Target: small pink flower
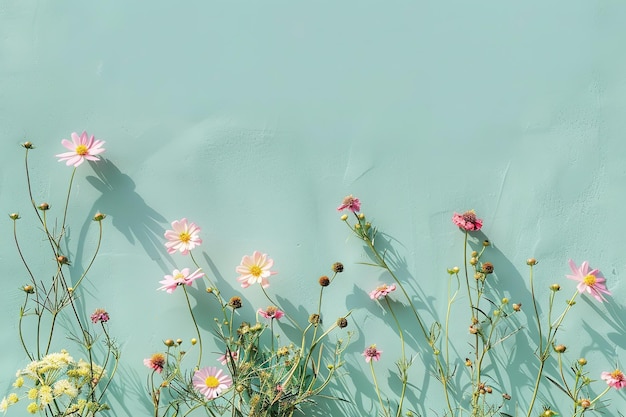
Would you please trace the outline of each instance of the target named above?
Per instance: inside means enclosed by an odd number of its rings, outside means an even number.
[[[65,161],[67,166],[72,165],[76,168],[86,160],[97,161],[100,159],[96,156],[106,150],[100,147],[106,142],[100,140],[96,140],[93,134],[89,138],[85,130],[80,136],[75,132],[71,133],[72,142],[66,139],[62,139],[62,145],[71,151],[55,155],[56,157],[60,158],[58,162]]]
[[[569,265],[574,275],[565,275],[570,279],[578,281],[577,289],[579,293],[587,292],[597,300],[601,302],[605,301],[603,294],[611,295],[604,284],[605,280],[598,269],[591,270],[587,261],[583,262],[578,268],[571,258],[569,261]]]
[[[353,212],[357,212],[360,211],[360,201],[358,198],[354,198],[353,195],[349,195],[344,198],[342,204],[336,209],[339,211],[343,211],[341,210],[347,209]]]
[[[268,278],[277,272],[269,270],[272,268],[274,262],[267,254],[263,254],[256,250],[251,256],[243,256],[242,260],[240,265],[236,267],[236,272],[241,274],[237,279],[243,288],[246,288],[256,283],[260,283],[263,288],[269,287],[269,283]]]
[[[229,388],[232,384],[232,380],[228,375],[224,374],[222,370],[215,367],[206,367],[195,372],[192,381],[195,388],[208,399],[213,399],[218,397],[221,393],[223,391]]]
[[[156,290],[164,290],[169,293],[173,293],[176,288],[180,285],[184,285],[191,286],[194,280],[198,279],[204,276],[204,274],[201,269],[198,269],[191,274],[189,268],[183,268],[184,269],[180,270],[175,269],[171,275],[165,275],[163,280],[158,282],[164,285],[160,287]]]
[[[452,219],[453,223],[465,231],[477,231],[481,229],[483,224],[482,219],[478,219],[476,215],[474,210],[470,210],[462,214],[459,214],[455,212]]]
[[[278,309],[277,307],[273,306],[268,306],[265,310],[261,309],[257,309],[257,313],[266,319],[280,319],[284,316],[284,312]]]
[[[375,289],[369,293],[369,295],[372,300],[377,299],[379,299],[385,297],[391,292],[396,290],[396,285],[394,284],[388,285],[384,284],[380,286],[379,286]]]
[[[154,353],[150,358],[144,359],[143,364],[144,362],[144,365],[152,369],[158,373],[161,373],[165,364],[165,357],[163,354],[159,353]]]
[[[601,372],[601,379],[606,381],[609,386],[619,390],[620,389],[626,387],[626,377],[622,371],[617,369],[612,372]]]
[[[369,363],[372,359],[376,361],[380,359],[381,354],[383,351],[377,349],[375,344],[371,345],[369,346],[371,347],[366,348],[362,355],[364,356],[367,363]]]
[[[227,351],[227,352],[220,356],[219,356],[217,360],[223,365],[225,365],[230,362],[230,358],[229,360],[227,354],[230,352],[230,356],[232,359],[232,361],[236,363],[238,359],[238,351]]]
[[[173,230],[167,230],[164,236],[169,241],[165,243],[168,253],[171,254],[175,253],[176,251],[180,251],[182,255],[187,255],[189,251],[202,244],[202,240],[199,236],[200,228],[194,223],[188,223],[186,218],[182,218],[181,220],[173,221],[171,224]]]
[[[108,322],[110,318],[109,314],[103,309],[99,308],[94,311],[94,312],[91,316],[91,321],[95,324],[102,322]]]

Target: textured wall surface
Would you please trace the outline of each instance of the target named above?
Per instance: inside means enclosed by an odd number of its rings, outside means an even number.
[[[273,256],[277,272],[268,291],[304,319],[317,302],[317,278],[339,259],[347,269],[333,285],[325,311],[330,323],[353,308],[349,327],[356,333],[347,352],[345,386],[356,395],[350,405],[329,404],[331,415],[368,416],[376,403],[368,369],[360,353],[373,342],[386,354],[376,365],[382,388],[396,389],[397,336],[389,318],[366,294],[389,276],[359,263],[367,260],[358,241],[349,234],[335,209],[347,193],[359,196],[363,211],[391,238],[403,265],[401,275],[419,302],[428,321],[444,318],[448,268],[462,263],[463,236],[449,221],[453,212],[474,208],[485,221],[483,232],[493,243],[488,257],[496,266],[496,293],[524,304],[520,322],[529,325],[496,355],[499,371],[493,371],[513,398],[507,412],[527,404],[532,372],[538,366],[524,332],[533,331],[526,258],[537,257],[538,296],[547,299],[548,285],[558,281],[569,296],[576,285],[565,278],[568,258],[602,269],[613,297],[604,305],[582,296],[567,320],[560,341],[568,346],[569,361],[584,355],[593,364],[591,377],[626,364],[624,221],[626,166],[626,57],[624,50],[626,7],[621,0],[540,2],[467,1],[239,2],[206,1],[164,2],[1,0],[0,11],[0,213],[21,212],[23,225],[34,225],[25,186],[21,141],[30,140],[38,147],[32,155],[34,199],[62,207],[71,170],[53,158],[71,132],[86,130],[106,142],[106,161],[78,168],[70,217],[70,244],[76,270],[88,260],[87,249],[95,243],[90,217],[98,210],[108,213],[102,249],[79,298],[86,313],[103,306],[111,313],[111,332],[124,347],[120,375],[111,392],[116,416],[150,414],[142,359],[162,348],[162,339],[194,336],[183,296],[156,291],[160,278],[186,259],[165,253],[162,236],[172,220],[186,217],[202,226],[201,262],[227,295],[245,296],[244,316],[268,303],[257,288],[240,289],[234,269],[244,255],[258,249]],[[0,304],[3,352],[0,358],[0,395],[9,390],[15,370],[28,362],[19,345],[16,326],[25,274],[12,241],[12,222],[5,216],[0,222],[0,260],[5,270]],[[441,390],[419,355],[411,371],[410,404],[424,416],[442,415]],[[48,255],[36,227],[23,229],[31,262],[45,263]],[[455,310],[455,352],[461,360],[467,356],[467,316]],[[207,314],[200,327],[210,333],[212,317],[202,288],[190,290],[198,312]],[[546,381],[539,403],[570,404]],[[626,408],[624,392],[610,392],[608,416]],[[408,326],[410,351],[425,352],[419,334]],[[596,394],[606,386],[598,380]]]

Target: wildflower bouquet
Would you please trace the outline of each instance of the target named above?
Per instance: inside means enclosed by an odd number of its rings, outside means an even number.
[[[336,263],[332,266],[333,275],[319,277],[320,291],[317,309],[310,316],[307,323],[300,323],[280,308],[267,292],[273,272],[274,261],[266,254],[257,251],[242,258],[241,263],[235,270],[242,288],[259,287],[271,305],[258,309],[254,321],[241,319],[237,311],[244,305],[240,295],[234,295],[226,301],[222,293],[197,263],[191,252],[202,243],[199,226],[184,219],[172,222],[172,229],[165,232],[167,252],[171,254],[178,252],[190,258],[194,268],[177,269],[164,277],[158,290],[183,293],[196,334],[190,341],[189,349],[197,349],[195,367],[190,368],[185,362],[190,353],[182,339],[164,339],[165,350],[144,359],[144,364],[152,370],[147,382],[154,409],[154,417],[186,415],[199,408],[213,417],[227,413],[233,416],[288,417],[316,403],[343,364],[342,355],[350,339],[350,333],[330,343],[327,339],[335,330],[346,328],[350,311],[325,328],[321,319],[324,288],[330,285],[337,274],[343,272],[343,265]],[[206,358],[202,335],[186,289],[201,278],[207,282],[207,296],[215,310],[213,341],[216,349],[223,353],[213,358]],[[300,343],[282,343],[280,329],[285,326],[300,333]],[[222,366],[213,366],[217,361]]]
[[[541,314],[540,301],[535,294],[534,270],[538,261],[532,258],[527,261],[532,304],[531,310],[536,322],[537,334],[529,334],[515,317],[523,309],[520,302],[510,303],[498,286],[493,285],[495,265],[486,260],[491,242],[471,237],[482,229],[483,222],[474,211],[453,214],[452,222],[462,233],[462,267],[448,268],[449,280],[446,314],[443,322],[435,321],[428,326],[419,307],[422,301],[407,292],[404,281],[390,264],[388,249],[379,249],[390,244],[384,236],[362,213],[360,200],[349,195],[337,209],[352,212],[352,219],[346,214],[340,216],[353,235],[361,241],[372,261],[369,265],[385,270],[395,282],[377,287],[370,294],[370,298],[381,303],[397,328],[401,346],[401,355],[396,363],[401,387],[396,397],[386,397],[379,387],[373,362],[381,360],[383,351],[375,344],[365,348],[363,355],[370,366],[379,406],[378,414],[385,416],[418,415],[417,404],[406,404],[406,393],[410,386],[408,372],[418,353],[432,360],[431,374],[440,381],[445,403],[441,412],[448,417],[465,416],[477,417],[496,416],[509,417],[522,415],[548,417],[568,414],[575,417],[605,408],[601,400],[612,388],[619,390],[626,386],[626,378],[620,369],[592,374],[584,357],[571,362],[563,355],[567,347],[558,343],[558,334],[578,295],[587,294],[602,304],[610,293],[605,284],[605,279],[598,269],[592,269],[587,261],[578,266],[570,259],[569,264],[571,273],[566,276],[577,283],[572,296],[566,299],[563,308],[558,308],[557,299],[561,286],[557,283],[551,285],[546,318]],[[533,387],[526,410],[520,411],[520,402],[512,401],[509,389],[496,375],[497,363],[492,360],[493,349],[507,344],[512,336],[522,334],[535,344],[536,376],[528,381],[518,381],[522,385]],[[457,303],[463,299],[468,331],[465,339],[472,352],[469,357],[455,357],[450,334],[452,316]],[[404,334],[412,327],[400,321],[390,297],[395,297],[396,289],[400,290],[399,298],[408,304],[410,315],[416,322],[418,337],[424,341],[425,352],[408,352]],[[543,404],[541,409],[535,404],[543,384],[555,385],[566,399],[558,404]],[[598,377],[606,383],[606,388],[598,392],[593,377]],[[557,369],[556,377],[545,373],[548,362]]]
[[[86,161],[99,161],[98,155],[104,152],[103,142],[84,132],[80,135],[73,133],[71,141],[65,139],[61,142],[69,151],[57,155],[59,160],[74,168],[71,175],[60,222],[50,219],[51,206],[46,202],[36,204],[33,195],[29,165],[29,153],[35,148],[31,142],[21,144],[25,151],[26,182],[32,209],[32,216],[42,233],[53,262],[48,268],[27,261],[26,246],[20,236],[19,221],[22,217],[17,212],[9,215],[13,223],[13,236],[18,255],[24,266],[29,281],[20,288],[25,296],[19,312],[18,327],[20,343],[30,363],[17,371],[13,386],[16,390],[0,400],[0,411],[6,411],[10,406],[25,400],[28,413],[49,416],[93,416],[109,408],[103,398],[116,371],[120,352],[108,329],[109,313],[99,308],[88,318],[78,296],[98,253],[102,237],[104,214],[98,212],[92,217],[98,228],[98,239],[86,268],[79,270],[71,264],[69,254],[77,248],[70,248],[68,236],[68,211],[74,179],[78,167]],[[65,348],[54,352],[54,347],[60,344],[57,329],[62,319],[78,332],[64,336],[80,346],[85,359],[75,360]]]

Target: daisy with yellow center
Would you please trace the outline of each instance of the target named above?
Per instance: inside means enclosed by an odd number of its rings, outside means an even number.
[[[241,275],[237,278],[243,288],[246,288],[258,282],[264,288],[269,287],[269,283],[268,278],[272,275],[276,274],[276,272],[270,270],[273,266],[274,261],[265,254],[256,251],[250,256],[244,256],[240,264],[235,271]]]
[[[70,151],[56,155],[59,159],[59,161],[66,161],[66,165],[77,167],[82,164],[85,160],[94,161],[100,160],[97,156],[106,150],[102,146],[105,142],[101,140],[96,140],[92,134],[89,138],[87,134],[84,130],[80,136],[75,132],[71,134],[72,141],[65,139],[62,140],[62,145]]]
[[[178,286],[183,285],[191,286],[194,281],[204,276],[204,274],[201,269],[198,269],[192,273],[189,268],[184,268],[181,270],[174,270],[172,275],[165,275],[163,280],[159,281],[162,285],[158,290],[164,290],[169,293],[172,293]]]
[[[612,372],[602,372],[601,379],[606,381],[609,386],[619,390],[626,387],[626,377],[622,371],[617,369]]]
[[[588,293],[600,302],[606,301],[603,294],[611,295],[606,286],[604,278],[598,269],[591,269],[587,261],[583,262],[580,267],[577,267],[575,263],[571,260],[569,260],[569,265],[573,275],[567,275],[567,278],[578,281],[577,289],[579,293]]]
[[[190,251],[201,244],[202,240],[199,236],[200,228],[194,223],[189,223],[185,217],[180,220],[176,220],[171,223],[172,229],[165,232],[165,237],[167,241],[165,244],[168,254],[172,254],[178,251],[183,255],[187,255]]]
[[[212,399],[216,398],[225,390],[232,386],[232,379],[221,370],[215,367],[206,367],[195,372],[192,381],[195,388],[208,399]]]

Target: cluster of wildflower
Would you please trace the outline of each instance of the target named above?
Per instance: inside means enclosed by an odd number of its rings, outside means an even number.
[[[448,273],[460,284],[459,274],[462,270],[465,275],[472,320],[469,329],[474,345],[476,360],[465,358],[465,364],[470,374],[472,387],[471,402],[472,415],[509,415],[500,412],[505,402],[512,398],[509,394],[503,392],[501,405],[490,406],[480,397],[492,393],[495,389],[483,382],[484,374],[480,368],[484,366],[486,353],[495,345],[505,340],[510,334],[498,335],[499,339],[491,340],[496,325],[503,319],[509,316],[507,310],[516,313],[521,311],[522,303],[513,303],[508,307],[509,300],[505,297],[499,302],[487,299],[494,308],[490,314],[483,313],[478,303],[484,297],[488,276],[494,274],[495,268],[491,262],[483,262],[481,258],[485,248],[490,247],[490,242],[485,240],[480,251],[474,250],[465,260],[464,269],[457,267],[448,269]],[[539,330],[538,347],[538,357],[541,362],[536,380],[541,381],[543,363],[550,358],[551,348],[559,355],[558,364],[562,381],[549,379],[574,401],[574,416],[580,416],[582,412],[598,409],[595,404],[612,388],[620,390],[626,386],[626,376],[619,368],[611,372],[602,372],[600,376],[607,384],[606,389],[594,398],[586,398],[581,395],[593,381],[583,369],[587,362],[583,357],[572,367],[574,383],[566,381],[561,356],[567,350],[564,345],[555,343],[555,336],[567,312],[575,304],[574,300],[578,294],[588,294],[599,302],[607,301],[606,296],[611,294],[606,285],[606,280],[598,269],[592,269],[586,260],[578,267],[574,261],[569,260],[570,273],[566,277],[577,282],[576,293],[567,302],[564,311],[555,322],[549,323],[550,331],[547,338],[542,337],[538,313],[536,318]],[[371,265],[383,268],[395,279],[396,283],[379,285],[369,293],[370,299],[384,302],[397,324],[403,356],[397,363],[402,376],[403,388],[399,401],[398,416],[403,412],[404,387],[407,383],[405,372],[409,363],[405,359],[403,329],[397,320],[387,296],[398,287],[402,290],[410,307],[414,304],[402,287],[401,283],[373,242],[377,232],[361,211],[361,201],[352,195],[346,196],[337,211],[348,210],[354,214],[356,220],[352,226],[346,213],[340,217],[355,235],[363,241],[375,261]],[[415,317],[433,351],[439,375],[446,396],[448,415],[455,415],[451,388],[452,378],[444,371],[451,366],[442,361],[439,348],[435,345],[438,333],[427,331],[417,311],[413,309]],[[473,209],[460,214],[455,212],[452,217],[452,223],[465,233],[466,254],[469,234],[480,231],[483,227],[483,220],[479,218]],[[373,362],[381,359],[382,350],[373,344],[365,348],[362,355],[371,366],[374,387],[379,401],[381,415],[390,416],[392,411],[385,406],[376,378]],[[558,283],[549,286],[553,294],[549,302],[549,311],[553,308],[554,294],[562,288]],[[532,414],[534,402],[540,385],[536,384],[528,409],[528,415]],[[546,417],[558,415],[552,408],[546,406],[540,415]],[[531,257],[526,263],[531,267],[531,291],[533,286],[532,269],[538,262]],[[448,313],[457,293],[453,293],[448,301]],[[476,310],[485,315],[485,320],[480,320]],[[439,329],[442,325],[436,322],[432,328]],[[533,289],[533,304],[537,313]],[[473,274],[475,281],[467,279]],[[445,324],[447,333],[448,317]]]
[[[106,409],[107,405],[98,403],[92,395],[96,386],[106,375],[106,370],[99,365],[81,360],[75,361],[66,350],[46,355],[41,360],[33,361],[23,369],[18,370],[13,387],[23,392],[22,396],[15,392],[11,393],[0,401],[0,411],[6,411],[8,407],[22,400],[27,399],[27,411],[32,414],[53,406],[57,409],[80,412],[86,407],[90,409]]]

